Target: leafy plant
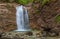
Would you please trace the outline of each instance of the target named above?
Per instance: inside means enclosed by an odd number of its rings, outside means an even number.
[[[60,15],[58,15],[55,19],[56,22],[60,22]]]
[[[33,0],[14,0],[18,3],[24,5],[28,4],[29,2],[33,2]]]
[[[42,6],[43,6],[51,0],[41,0],[41,2]]]

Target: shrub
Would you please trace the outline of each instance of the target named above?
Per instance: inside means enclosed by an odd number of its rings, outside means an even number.
[[[33,0],[14,0],[18,3],[24,5],[28,4],[29,2],[33,2]]]

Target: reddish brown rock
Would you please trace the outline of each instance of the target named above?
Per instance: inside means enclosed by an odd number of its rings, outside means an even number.
[[[4,31],[2,32],[14,30],[16,29],[16,16],[15,15],[16,11],[15,7],[11,5],[11,6],[8,4],[0,4],[0,31]]]

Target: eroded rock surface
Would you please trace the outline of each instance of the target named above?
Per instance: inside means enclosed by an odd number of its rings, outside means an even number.
[[[2,4],[1,2],[0,7],[0,31],[4,32],[7,31],[15,30],[16,28],[16,15],[15,17],[16,10],[14,6],[12,5],[6,4]]]

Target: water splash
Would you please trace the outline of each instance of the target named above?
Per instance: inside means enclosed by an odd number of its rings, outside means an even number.
[[[17,6],[16,9],[16,17],[17,29],[16,31],[30,31],[29,22],[28,14],[27,10],[24,6],[20,5],[22,6]]]

